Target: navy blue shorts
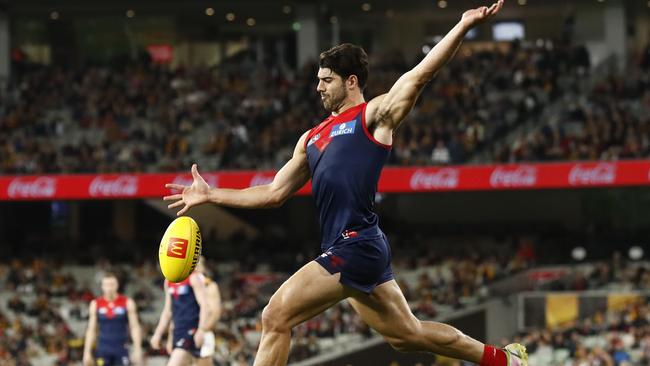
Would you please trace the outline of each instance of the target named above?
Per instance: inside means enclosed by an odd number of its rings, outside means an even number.
[[[391,266],[391,250],[386,236],[380,231],[377,235],[352,237],[342,240],[327,249],[315,260],[331,274],[341,273],[340,282],[343,284],[368,294],[377,286],[394,278]]]
[[[194,357],[200,357],[200,348],[196,347],[193,337],[196,330],[195,328],[187,329],[180,329],[174,328],[173,341],[173,348],[179,348],[184,350],[190,353]]]
[[[95,360],[97,366],[126,366],[130,365],[130,361],[127,348],[116,350],[97,350],[95,354]]]

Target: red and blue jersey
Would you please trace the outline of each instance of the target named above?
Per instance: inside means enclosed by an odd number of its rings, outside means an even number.
[[[128,331],[128,316],[127,305],[128,297],[119,294],[114,300],[110,301],[103,297],[96,298],[96,308],[99,330],[98,335],[97,348],[98,352],[118,351],[124,349],[127,343]]]
[[[172,316],[174,324],[174,334],[197,328],[199,321],[200,307],[197,301],[192,287],[190,283],[190,277],[199,275],[201,274],[193,274],[183,281],[178,283],[170,282],[166,280],[167,288],[167,292],[171,295],[172,307]]]
[[[370,229],[378,229],[378,218],[373,209],[378,180],[382,169],[389,155],[390,147],[377,141],[368,130],[365,119],[365,111],[367,103],[362,103],[335,116],[331,116],[309,131],[305,143],[306,152],[312,179],[312,193],[315,199],[322,231],[322,249],[325,250],[341,241],[357,235]]]

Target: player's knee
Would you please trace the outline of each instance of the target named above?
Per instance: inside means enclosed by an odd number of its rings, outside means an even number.
[[[421,327],[419,322],[408,327],[402,329],[399,335],[386,337],[385,338],[392,348],[400,352],[418,352],[423,351],[427,348],[424,345],[424,338],[421,332]]]
[[[423,350],[420,340],[406,336],[396,337],[386,338],[387,342],[391,345],[392,348],[399,352],[418,352]]]
[[[461,338],[465,337],[464,333],[463,333],[459,330],[454,328],[451,332],[448,332],[443,335],[439,335],[434,339],[434,343],[438,346],[448,346],[458,342]]]
[[[276,305],[272,300],[263,310],[262,315],[262,324],[263,330],[273,332],[281,332],[290,331],[287,325],[287,320],[286,320],[281,307]]]

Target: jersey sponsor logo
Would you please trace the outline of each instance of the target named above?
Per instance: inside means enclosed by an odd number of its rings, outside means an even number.
[[[126,314],[126,310],[124,307],[118,306],[116,307],[113,303],[109,303],[108,305],[100,307],[98,310],[99,315],[104,317],[110,319],[114,318],[116,316],[120,316]]]
[[[315,134],[313,137],[308,140],[307,146],[311,146],[314,143],[320,139],[320,133]]]
[[[187,252],[188,241],[186,239],[178,238],[173,238],[172,236],[169,240],[167,252],[167,256],[175,258],[185,259]]]
[[[349,121],[338,124],[333,126],[331,131],[329,137],[334,137],[342,135],[351,134],[353,134],[355,130],[356,124],[356,120],[351,120],[353,121]]]
[[[190,293],[190,286],[186,284],[180,284],[170,283],[168,289],[168,293],[174,297],[177,300],[179,296],[186,295]]]

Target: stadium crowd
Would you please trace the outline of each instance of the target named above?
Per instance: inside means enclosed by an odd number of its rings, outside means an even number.
[[[295,71],[277,65],[261,66],[253,62],[226,62],[218,67],[209,69],[168,68],[145,62],[120,67],[92,66],[75,69],[56,67],[39,67],[16,75],[5,92],[0,94],[0,172],[6,174],[103,172],[181,171],[197,160],[205,169],[244,168],[278,168],[288,159],[299,136],[325,116],[315,89],[315,65],[309,64]],[[413,165],[463,163],[515,126],[538,114],[549,103],[559,98],[589,72],[589,56],[585,47],[572,47],[549,41],[540,45],[515,42],[502,49],[461,53],[454,62],[440,72],[396,136],[390,164]],[[404,58],[393,53],[371,57],[371,75],[365,95],[370,98],[388,90],[392,84],[408,67]]]
[[[494,148],[494,161],[501,162],[567,160],[610,160],[647,158],[650,154],[650,68],[642,69],[633,68],[626,76],[612,75],[597,83],[587,95],[582,95],[569,103],[561,112],[560,117],[544,123],[538,127],[517,137],[512,144]]]
[[[532,361],[536,364],[552,366],[617,366],[646,365],[650,363],[650,309],[647,304],[647,298],[631,305],[620,311],[600,312],[590,318],[577,321],[573,324],[557,329],[549,329],[530,332],[515,338],[515,341],[520,341],[527,346]]]

